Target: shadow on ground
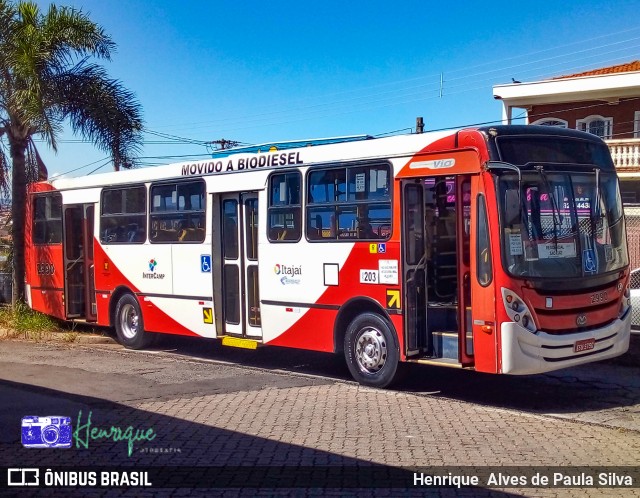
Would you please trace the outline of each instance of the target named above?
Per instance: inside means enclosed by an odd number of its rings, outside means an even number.
[[[403,364],[403,380],[393,388],[401,391],[441,396],[468,402],[535,413],[573,413],[636,405],[640,403],[640,336],[633,335],[629,353],[615,359],[562,370],[545,374],[526,376],[513,376],[484,374],[473,371],[421,365]],[[321,376],[341,381],[352,380],[342,356],[276,347],[266,347],[253,351],[224,347],[216,340],[167,336],[160,336],[153,349],[190,358],[228,362],[239,365],[287,372]]]
[[[0,381],[0,399],[11,400],[11,409],[2,411],[1,423],[4,431],[0,440],[0,466],[26,468],[91,470],[115,467],[130,470],[150,469],[154,486],[160,485],[168,488],[147,490],[149,496],[174,494],[167,489],[181,483],[178,495],[203,495],[246,496],[265,495],[308,496],[310,488],[330,487],[340,489],[339,496],[388,496],[393,495],[424,496],[426,490],[413,488],[413,472],[407,469],[396,469],[341,455],[276,441],[136,409],[102,399],[75,395],[22,383]],[[24,415],[70,415],[75,430],[81,427],[79,434],[80,444],[76,443],[71,449],[46,449],[24,448],[21,444],[20,421]],[[88,436],[93,428],[108,429],[113,426],[126,430],[129,426],[146,434],[153,428],[154,440],[135,442],[130,455],[127,442],[104,439],[93,440]],[[143,489],[84,488],[65,490],[65,494],[121,496],[126,495],[137,496],[146,495]],[[498,491],[472,488],[464,490],[447,489],[452,496],[512,496]],[[4,488],[7,496],[27,496],[24,488]],[[45,494],[58,495],[62,490],[51,488],[47,490],[27,490],[38,496]],[[390,482],[392,487],[384,489]]]

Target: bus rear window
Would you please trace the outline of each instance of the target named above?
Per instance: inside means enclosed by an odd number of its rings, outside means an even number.
[[[32,238],[34,244],[60,244],[62,241],[62,199],[60,194],[50,194],[48,195],[40,195],[34,198],[33,211],[33,229]]]

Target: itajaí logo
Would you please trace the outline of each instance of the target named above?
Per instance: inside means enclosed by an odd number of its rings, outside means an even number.
[[[156,272],[156,267],[158,266],[158,262],[155,258],[151,258],[148,262],[148,267],[150,271],[142,273],[143,279],[164,279],[165,275],[162,273]]]
[[[274,267],[274,274],[281,276],[280,280],[283,285],[294,284],[300,284],[300,278],[292,278],[301,276],[302,272],[302,266],[296,266],[276,264]]]

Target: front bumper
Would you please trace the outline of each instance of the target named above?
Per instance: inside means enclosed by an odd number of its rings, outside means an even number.
[[[516,375],[537,374],[615,357],[625,353],[629,347],[631,320],[631,313],[627,312],[625,316],[603,327],[579,333],[560,335],[554,335],[539,331],[534,334],[514,322],[506,322],[501,325],[501,373]],[[574,345],[577,341],[595,338],[594,349],[584,352],[574,352]]]

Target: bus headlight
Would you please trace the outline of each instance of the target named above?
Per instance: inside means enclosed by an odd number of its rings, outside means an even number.
[[[531,332],[535,333],[537,330],[531,312],[523,301],[517,294],[510,290],[505,288],[501,288],[504,306],[509,318]]]
[[[625,291],[621,300],[620,310],[619,314],[619,318],[621,318],[626,314],[629,309],[631,305],[631,301],[630,297],[631,297],[629,284],[625,287]]]

